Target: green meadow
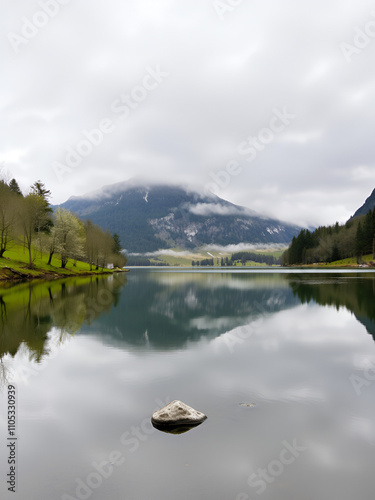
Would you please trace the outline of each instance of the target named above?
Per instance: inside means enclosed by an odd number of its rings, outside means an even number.
[[[20,245],[15,244],[8,250],[4,254],[0,261],[0,280],[8,280],[20,278],[28,279],[39,278],[47,278],[93,274],[111,273],[114,271],[108,269],[90,270],[89,264],[79,261],[70,260],[64,269],[61,266],[61,261],[58,254],[53,256],[50,266],[47,264],[48,260],[48,253],[41,254],[35,247],[33,250],[33,268],[28,268],[28,252]]]

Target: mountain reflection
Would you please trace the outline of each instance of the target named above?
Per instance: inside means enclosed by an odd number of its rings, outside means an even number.
[[[14,357],[23,348],[27,349],[30,359],[39,364],[48,354],[48,334],[54,327],[59,333],[59,343],[76,334],[96,336],[104,343],[121,348],[170,350],[185,348],[189,343],[199,341],[202,337],[212,339],[236,328],[247,325],[260,316],[270,315],[306,303],[314,302],[323,306],[346,307],[362,323],[375,340],[375,278],[370,275],[311,274],[263,273],[234,273],[162,272],[146,270],[133,270],[127,275],[121,273],[110,277],[91,277],[70,279],[34,284],[22,284],[14,287],[0,289],[0,362],[6,355]]]
[[[203,337],[211,339],[237,327],[245,325],[257,317],[293,307],[300,302],[292,293],[284,276],[275,274],[270,275],[218,273],[210,274],[196,273],[137,271],[128,275],[128,284],[122,292],[120,299],[120,307],[113,311],[109,317],[101,317],[95,323],[95,331],[84,326],[80,333],[99,334],[103,340],[119,347],[129,345],[139,348],[168,349],[182,349],[187,343],[198,341]]]

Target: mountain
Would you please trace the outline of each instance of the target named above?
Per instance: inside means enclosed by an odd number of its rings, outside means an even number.
[[[375,189],[374,189],[371,194],[366,200],[364,204],[357,210],[353,216],[354,217],[361,215],[365,215],[367,214],[369,210],[373,210],[375,207]]]
[[[212,194],[204,194],[184,187],[171,185],[149,185],[133,180],[107,186],[99,190],[79,197],[72,197],[60,206],[75,213],[82,219],[89,219],[103,228],[119,234],[123,247],[129,252],[147,252],[176,247],[191,249],[207,244],[225,245],[242,243],[263,244],[288,244],[294,236],[298,234],[302,228],[265,217],[247,208],[235,205]]]

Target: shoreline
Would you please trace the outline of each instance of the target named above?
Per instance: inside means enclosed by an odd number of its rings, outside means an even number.
[[[36,268],[31,270],[24,267],[22,271],[16,270],[9,266],[0,267],[0,285],[8,283],[13,283],[37,280],[43,280],[50,281],[58,279],[73,277],[97,276],[110,275],[115,274],[113,273],[129,272],[129,269],[120,269],[96,271],[81,271],[75,272],[70,269],[61,269],[62,272],[50,270],[48,271]]]

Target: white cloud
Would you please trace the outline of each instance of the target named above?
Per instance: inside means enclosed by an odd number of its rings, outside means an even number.
[[[242,243],[224,246],[220,245],[208,245],[203,248],[222,252],[223,254],[228,253],[233,253],[242,251],[265,250],[265,251],[274,250],[285,249],[287,245],[279,244],[253,244],[244,242],[246,243]]]
[[[204,216],[215,215],[230,215],[243,216],[253,212],[241,207],[233,206],[229,205],[224,205],[217,203],[198,203],[195,205],[191,205],[188,207],[190,212],[196,215]]]
[[[181,257],[190,256],[192,252],[184,251],[176,251],[168,249],[163,249],[158,251],[143,253],[130,253],[127,255],[134,256],[157,257],[161,255],[176,257]]]

